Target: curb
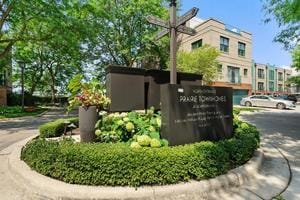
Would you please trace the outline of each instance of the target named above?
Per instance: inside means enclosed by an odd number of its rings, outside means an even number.
[[[35,135],[13,145],[14,149],[8,159],[8,166],[10,175],[16,182],[19,187],[25,191],[26,195],[31,199],[83,199],[103,200],[116,199],[166,199],[179,199],[183,200],[194,199],[198,199],[214,191],[221,189],[227,189],[240,186],[248,180],[257,174],[262,165],[263,159],[263,151],[260,149],[256,150],[253,157],[244,165],[231,170],[226,174],[211,179],[200,181],[193,181],[171,185],[157,186],[144,186],[136,188],[130,187],[123,187],[119,186],[115,187],[95,186],[78,185],[65,183],[42,175],[30,169],[24,161],[20,160],[20,155],[22,147],[29,141],[37,136]]]

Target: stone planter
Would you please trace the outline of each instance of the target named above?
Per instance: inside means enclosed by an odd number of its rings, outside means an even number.
[[[95,141],[96,136],[95,133],[95,125],[97,121],[97,110],[96,106],[91,106],[87,107],[81,106],[79,108],[79,126],[81,142],[91,142]]]

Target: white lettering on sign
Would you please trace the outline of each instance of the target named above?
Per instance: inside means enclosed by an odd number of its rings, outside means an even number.
[[[183,103],[190,102],[197,103],[198,101],[197,96],[180,96],[180,102],[185,102]]]
[[[197,103],[214,102],[226,102],[226,96],[185,96],[181,95],[180,97],[179,95],[179,102],[186,103]]]
[[[212,94],[216,94],[216,89],[214,88],[210,88],[208,89],[193,89],[193,93],[197,94],[201,93]]]

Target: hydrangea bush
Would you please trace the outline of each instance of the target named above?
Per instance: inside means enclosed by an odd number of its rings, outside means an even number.
[[[136,148],[143,146],[146,147],[156,147],[167,146],[168,142],[161,138],[160,134],[161,124],[161,117],[160,113],[154,113],[154,109],[149,109],[146,113],[133,111],[128,113],[116,113],[106,114],[102,115],[102,119],[97,122],[96,127],[96,135],[98,141],[107,143],[112,142],[127,142],[131,143],[131,147]]]

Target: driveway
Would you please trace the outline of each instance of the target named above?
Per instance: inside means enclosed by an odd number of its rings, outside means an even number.
[[[4,149],[14,143],[22,140],[33,135],[38,133],[38,127],[42,124],[46,122],[54,120],[58,118],[64,118],[69,116],[66,113],[65,109],[61,108],[51,108],[47,113],[40,117],[26,117],[17,119],[1,120],[0,121],[0,151]],[[74,116],[75,112],[70,115]]]
[[[300,106],[299,104],[295,110],[285,110],[267,109],[266,111],[255,113],[241,114],[241,118],[257,126],[260,131],[261,131],[262,141],[266,143],[271,144],[277,147],[284,155],[288,159],[291,169],[292,174],[291,181],[288,187],[282,195],[285,199],[290,200],[299,200],[300,198],[300,138]]]

